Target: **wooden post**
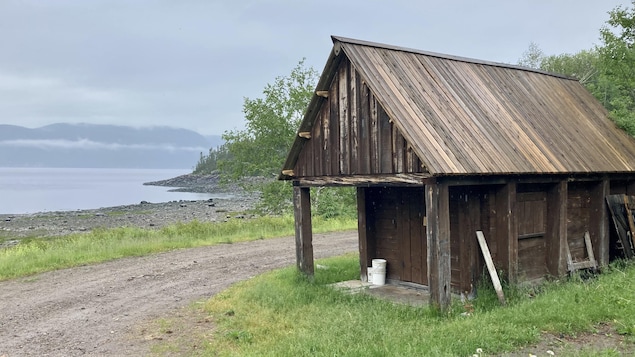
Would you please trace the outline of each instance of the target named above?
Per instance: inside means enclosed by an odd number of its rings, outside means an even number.
[[[296,260],[298,269],[308,276],[314,276],[314,265],[312,239],[311,207],[310,202],[310,189],[306,187],[298,187],[294,181],[293,193],[294,209],[295,226]]]
[[[547,254],[546,258],[547,268],[550,274],[554,276],[564,276],[567,272],[567,250],[568,246],[567,233],[567,206],[568,190],[567,181],[564,180],[555,184],[547,193],[547,215],[546,240],[546,246]]]
[[[447,184],[436,181],[426,186],[427,241],[428,269],[428,279],[430,295],[430,304],[444,310],[450,306],[451,300],[451,258],[449,204],[449,192]]]
[[[518,229],[516,217],[516,196],[517,188],[515,182],[508,182],[499,189],[496,194],[496,235],[498,255],[496,265],[502,268],[507,278],[510,283],[516,283],[518,275]]]
[[[491,257],[490,251],[485,238],[482,231],[478,230],[476,233],[477,239],[482,253],[485,260],[488,271],[499,300],[502,305],[506,305],[503,291],[498,275],[497,271]]]
[[[359,187],[357,189],[357,201],[358,223],[358,236],[359,242],[360,278],[362,282],[368,282],[368,273],[367,269],[370,261],[369,254],[367,227],[366,197],[366,192],[367,188]]]
[[[591,195],[590,202],[590,224],[589,231],[595,255],[600,267],[608,265],[609,261],[609,256],[610,244],[609,239],[610,219],[609,211],[606,202],[606,198],[610,193],[610,182],[606,177],[596,185]]]

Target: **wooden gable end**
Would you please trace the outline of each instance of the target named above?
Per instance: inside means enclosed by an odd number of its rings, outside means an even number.
[[[421,173],[425,172],[422,162],[413,151],[400,132],[359,74],[346,58],[341,61],[327,93],[318,93],[328,97],[323,102],[310,132],[302,132],[298,135],[309,137],[304,145],[293,170],[295,177],[312,177],[414,173]]]

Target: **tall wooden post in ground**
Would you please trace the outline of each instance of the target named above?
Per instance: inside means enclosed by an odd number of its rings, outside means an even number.
[[[518,279],[518,227],[516,219],[516,200],[517,186],[515,182],[509,182],[499,188],[496,193],[496,241],[498,248],[498,257],[495,262],[497,267],[506,273],[508,281],[512,283],[516,283]]]
[[[568,188],[567,181],[564,180],[557,183],[547,191],[547,221],[546,244],[547,254],[546,258],[547,268],[550,274],[554,276],[561,276],[566,275],[567,269],[567,247],[568,243],[567,234],[567,206]]]
[[[605,199],[610,193],[610,182],[608,178],[603,178],[596,186],[592,193],[590,207],[592,207],[590,229],[590,233],[595,256],[600,266],[606,266],[609,262],[609,252],[610,248],[609,235],[610,219]],[[627,192],[633,192],[635,195],[635,190],[632,190],[630,184],[627,188]]]
[[[451,301],[451,259],[449,195],[448,185],[434,181],[426,186],[426,201],[427,231],[428,279],[431,305],[436,306],[443,310],[447,309],[450,305]]]
[[[314,264],[312,240],[311,206],[310,203],[310,189],[307,187],[301,187],[294,185],[293,190],[294,213],[295,225],[296,260],[298,269],[308,276],[314,276]]]

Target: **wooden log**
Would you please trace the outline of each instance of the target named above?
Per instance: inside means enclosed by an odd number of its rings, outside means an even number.
[[[305,131],[307,132],[300,132],[299,131],[298,136],[302,138],[309,139],[311,138],[311,132]]]
[[[294,170],[290,169],[292,170],[286,169],[288,170],[282,170],[282,174],[286,176],[294,176]]]
[[[310,189],[304,187],[294,186],[293,191],[295,230],[296,256],[296,261],[298,269],[307,276],[314,276],[314,265],[312,239],[311,204],[310,203]]]
[[[329,91],[327,90],[319,90],[315,92],[317,96],[325,98],[328,98],[329,94]]]
[[[451,301],[451,252],[449,199],[449,193],[448,186],[442,183],[435,182],[426,186],[426,201],[427,231],[428,279],[430,295],[430,304],[444,310],[449,308]]]
[[[498,274],[493,261],[486,241],[482,231],[476,231],[476,234],[479,245],[487,266],[489,274],[496,292],[499,300],[502,305],[505,305],[505,299],[501,284],[499,279]]]

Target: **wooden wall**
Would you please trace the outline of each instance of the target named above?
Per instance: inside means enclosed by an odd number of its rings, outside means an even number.
[[[583,238],[586,231],[590,232],[596,257],[602,266],[609,262],[609,219],[603,198],[610,192],[620,192],[635,188],[635,184],[603,179],[579,181],[567,180],[532,183],[481,184],[464,186],[456,185],[449,186],[450,268],[451,288],[456,293],[470,293],[484,274],[484,261],[475,236],[477,229],[484,232],[496,269],[503,272],[511,282],[532,281],[551,275],[556,276],[566,274],[566,245],[575,260],[587,259]],[[388,279],[428,285],[427,249],[425,219],[425,191],[423,187],[369,187],[357,189],[364,201],[360,206],[364,240],[360,241],[362,266],[370,266],[372,258],[383,258],[388,260]]]
[[[404,173],[424,173],[421,162],[407,143],[388,115],[348,60],[344,59],[339,66],[338,71],[328,92],[328,97],[320,112],[310,134],[310,138],[302,151],[294,169],[294,174],[298,177],[307,177]]]

